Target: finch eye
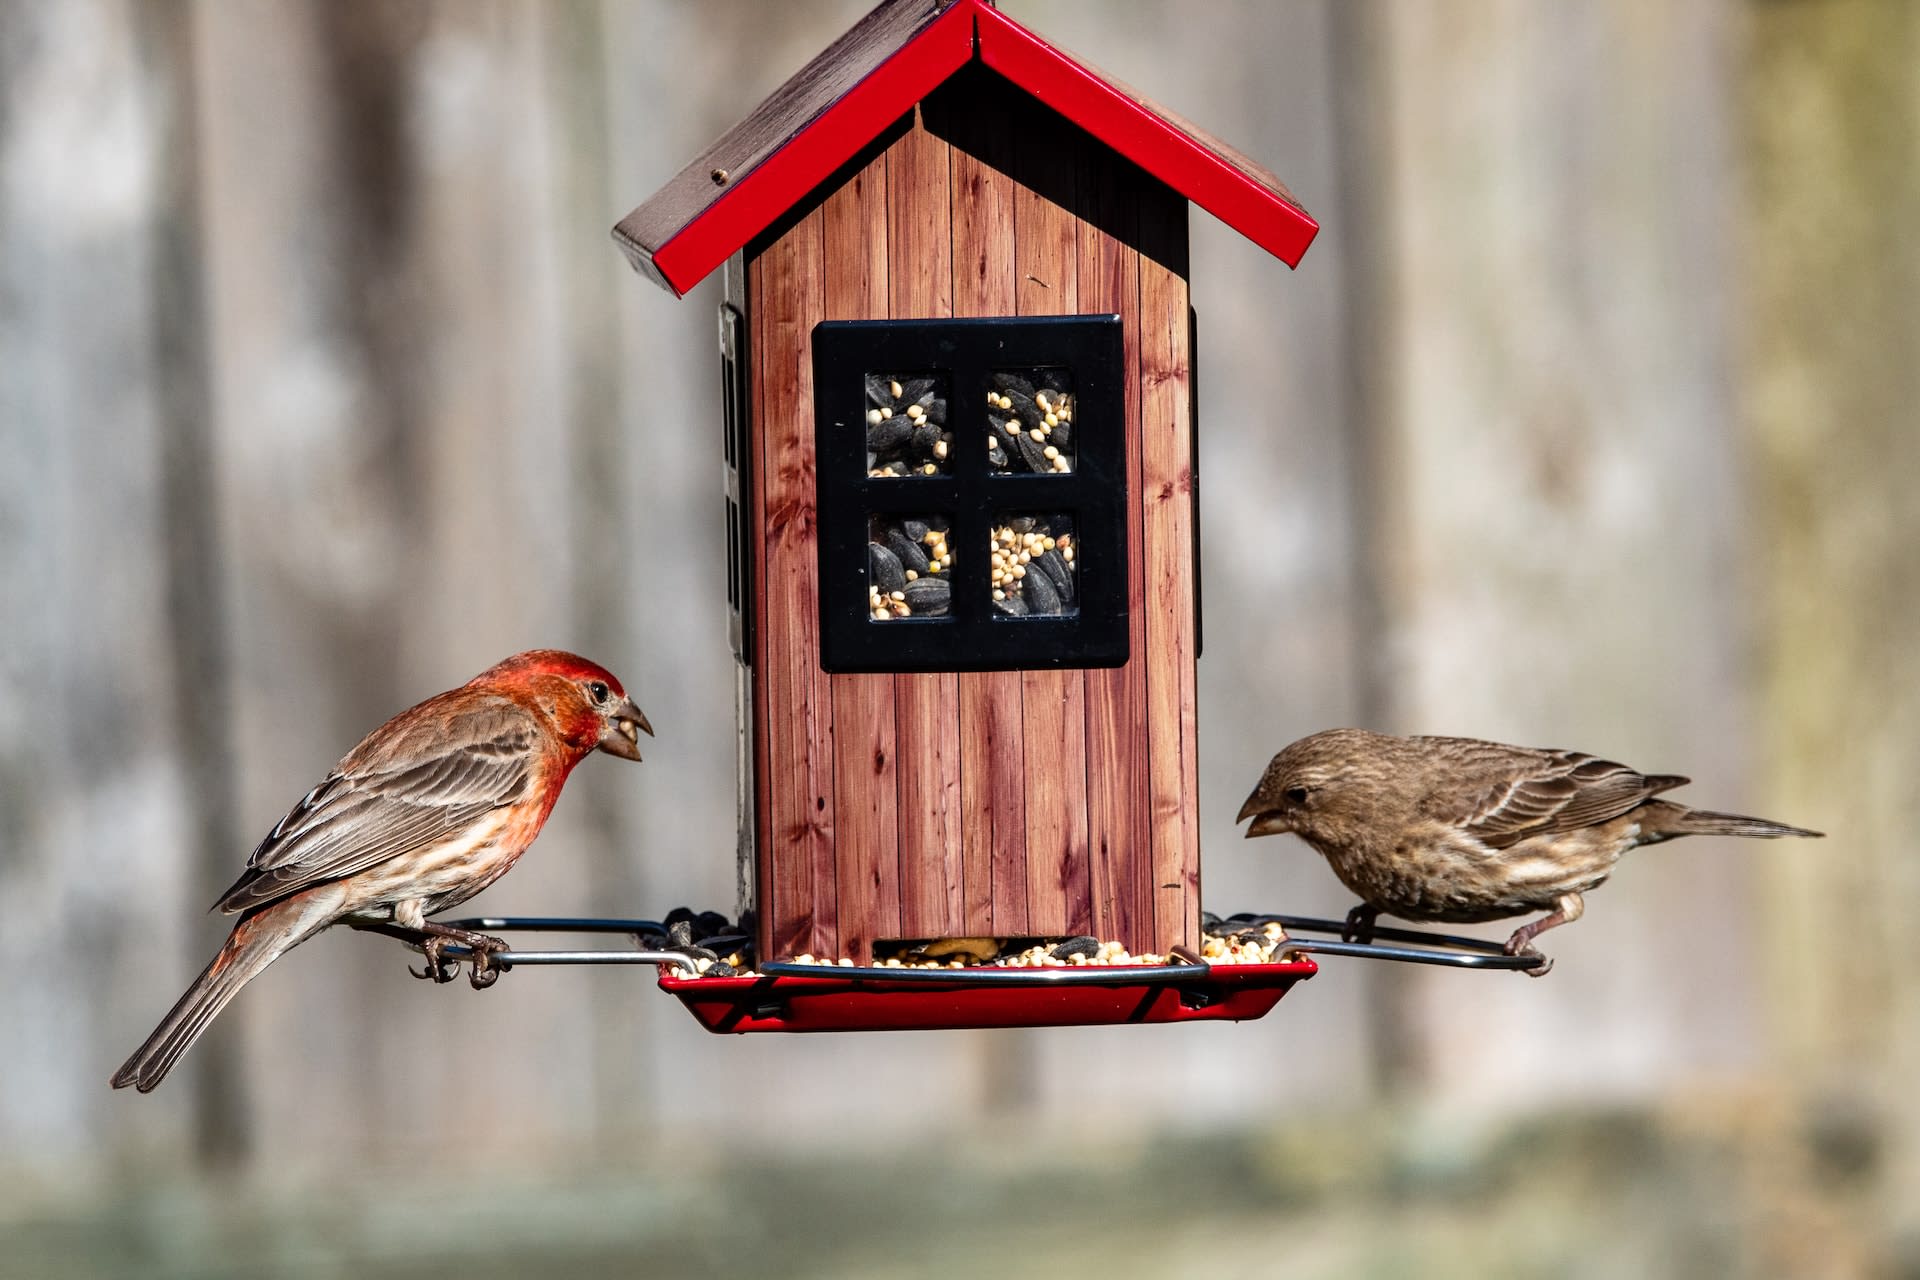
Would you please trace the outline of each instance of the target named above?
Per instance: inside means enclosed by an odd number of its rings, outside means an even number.
[[[607,701],[610,695],[610,689],[604,682],[594,681],[588,685],[588,690],[594,702],[603,703]]]
[[[1287,789],[1284,793],[1286,800],[1290,803],[1297,805],[1304,804],[1309,796],[1309,788],[1296,786]]]

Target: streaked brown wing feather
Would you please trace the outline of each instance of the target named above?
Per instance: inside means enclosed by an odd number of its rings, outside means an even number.
[[[1643,775],[1626,766],[1581,752],[1522,748],[1464,739],[1427,739],[1450,756],[1449,782],[1426,797],[1427,815],[1452,824],[1492,848],[1504,849],[1536,835],[1569,831],[1606,822],[1633,809],[1654,794],[1685,784],[1687,779],[1674,775]]]
[[[248,859],[248,868],[215,905],[231,914],[262,905],[320,883],[342,878],[457,835],[490,810],[522,800],[531,785],[531,762],[538,729],[527,712],[505,699],[495,699],[435,719],[391,722],[370,736],[277,824]]]

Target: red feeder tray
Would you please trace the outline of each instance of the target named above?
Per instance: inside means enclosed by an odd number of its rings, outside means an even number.
[[[662,972],[658,986],[678,998],[706,1029],[716,1034],[1108,1025],[1256,1019],[1267,1013],[1294,984],[1318,972],[1313,960],[1269,964],[1051,967],[1026,969],[928,970],[770,963],[756,976],[697,978]]]

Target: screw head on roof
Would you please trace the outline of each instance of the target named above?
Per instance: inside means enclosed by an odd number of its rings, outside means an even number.
[[[713,183],[717,186],[722,186],[726,184],[729,178],[729,173],[727,169],[723,168],[715,168],[710,173],[710,177]]]

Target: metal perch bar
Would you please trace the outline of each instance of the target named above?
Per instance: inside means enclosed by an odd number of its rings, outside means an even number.
[[[1525,971],[1542,963],[1538,956],[1507,955],[1501,943],[1485,939],[1390,927],[1376,927],[1374,937],[1401,946],[1341,941],[1342,921],[1277,914],[1241,914],[1222,921],[1220,931],[1228,934],[1276,922],[1288,933],[1279,953],[1357,957],[1458,968]],[[1093,985],[1119,983],[1165,983],[1195,980],[1209,976],[1213,965],[1182,963],[1153,966],[1109,966],[1014,968],[975,966],[957,970],[838,966],[777,961],[760,964],[756,972],[771,976],[885,980],[891,982],[987,982],[999,985]],[[522,965],[670,965],[690,976],[698,976],[698,965],[681,952],[618,948],[599,950],[509,950],[495,953],[493,960],[505,970]],[[455,927],[476,931],[593,933],[631,935],[664,934],[664,926],[654,920],[559,917],[474,917],[445,922]],[[449,945],[443,953],[451,959],[471,959],[470,948]]]
[[[1269,923],[1278,923],[1288,936],[1279,950],[1310,954],[1360,957],[1460,968],[1527,971],[1543,963],[1539,955],[1508,955],[1503,944],[1492,940],[1389,927],[1377,927],[1372,931],[1375,938],[1426,945],[1398,946],[1343,941],[1341,937],[1346,927],[1341,921],[1275,914],[1236,916],[1222,922],[1222,928],[1251,929]],[[1297,937],[1300,933],[1332,935],[1325,939]]]

